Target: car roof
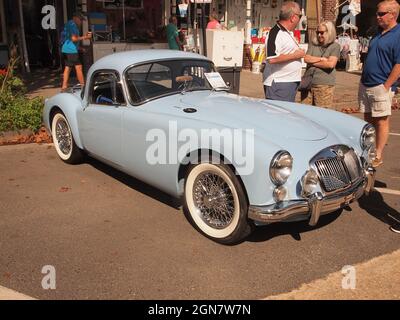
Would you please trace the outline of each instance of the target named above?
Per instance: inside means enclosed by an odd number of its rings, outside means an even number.
[[[90,69],[89,74],[96,70],[105,69],[111,69],[119,71],[121,74],[128,66],[140,63],[153,61],[156,60],[183,59],[199,59],[203,60],[210,61],[207,57],[198,54],[187,52],[180,51],[176,50],[158,49],[148,49],[142,50],[126,51],[109,55],[102,58],[95,62]]]

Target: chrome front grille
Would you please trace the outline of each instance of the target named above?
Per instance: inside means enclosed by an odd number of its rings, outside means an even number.
[[[344,188],[350,184],[351,182],[348,176],[344,162],[344,161],[337,158],[332,158],[330,159],[316,161],[316,165],[320,178],[325,190],[328,192],[334,191],[335,190]]]
[[[334,146],[320,152],[318,155],[313,158],[312,163],[314,164],[319,176],[323,189],[327,192],[331,192],[349,187],[354,182],[358,181],[362,176],[362,169],[357,156],[354,151],[346,146]]]

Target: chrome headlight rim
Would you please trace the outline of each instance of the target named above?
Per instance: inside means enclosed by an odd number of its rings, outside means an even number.
[[[320,184],[319,177],[318,173],[313,169],[309,169],[303,176],[301,180],[302,193],[301,191],[302,196],[306,198],[310,197],[313,193],[317,192]]]
[[[289,152],[285,150],[281,150],[276,153],[273,157],[270,163],[269,172],[270,178],[272,182],[272,183],[278,187],[284,185],[287,181],[292,173],[293,165],[293,158]],[[289,157],[291,162],[290,166],[279,168],[280,163],[284,158],[285,157]],[[286,170],[284,169],[289,169],[289,173],[284,175],[283,177],[279,177],[278,174],[282,170]]]
[[[360,145],[363,151],[370,149],[373,145],[374,146],[376,139],[376,131],[375,127],[371,124],[366,124],[363,128],[360,138]],[[368,143],[367,144],[368,139],[372,136],[373,136],[373,138],[372,142]]]

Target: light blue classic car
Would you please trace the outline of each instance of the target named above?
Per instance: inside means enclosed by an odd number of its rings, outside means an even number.
[[[243,97],[228,92],[229,88],[215,70],[212,62],[202,55],[169,50],[142,50],[113,54],[98,61],[89,69],[86,87],[57,95],[45,101],[44,120],[52,135],[57,153],[63,161],[73,164],[81,162],[87,154],[182,200],[184,211],[188,219],[201,233],[215,241],[225,244],[238,243],[247,237],[255,226],[274,222],[308,220],[310,225],[316,225],[321,215],[341,209],[371,190],[374,183],[375,170],[371,166],[375,152],[375,129],[370,125],[354,117],[330,110],[293,103]]]

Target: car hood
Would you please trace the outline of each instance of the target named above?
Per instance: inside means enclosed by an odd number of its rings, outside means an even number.
[[[272,101],[242,97],[232,94],[225,93],[195,92],[191,92],[180,97],[180,107],[182,114],[185,108],[191,108],[197,111],[193,113],[184,113],[189,118],[216,124],[227,127],[246,129],[254,129],[256,134],[273,140],[276,138],[283,138],[304,141],[317,141],[325,139],[328,135],[328,130],[310,119],[284,108],[284,106],[275,106]]]

